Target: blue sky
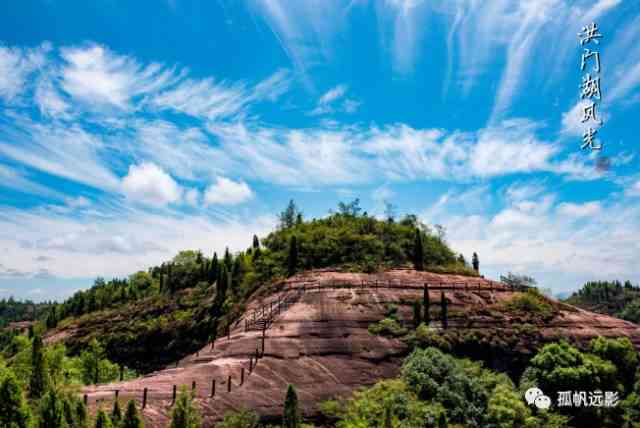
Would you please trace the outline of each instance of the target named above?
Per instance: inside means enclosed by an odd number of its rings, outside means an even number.
[[[637,135],[640,106],[640,4],[629,0],[515,0],[207,1],[120,1],[66,2],[32,0],[0,4],[0,295],[36,299],[61,298],[99,277],[124,276],[167,259],[181,249],[221,250],[246,248],[253,234],[264,235],[275,225],[275,216],[292,197],[309,217],[322,216],[339,202],[359,197],[366,211],[381,216],[386,201],[395,205],[399,214],[416,213],[425,223],[445,225],[450,246],[468,257],[477,250],[483,273],[494,278],[509,271],[529,274],[556,293],[577,288],[584,280],[620,278],[640,282],[640,182]],[[580,150],[582,131],[579,87],[581,80],[579,30],[595,20],[604,36],[600,44],[602,98],[597,111],[605,123],[598,133],[611,166],[606,172],[596,168],[596,153]]]

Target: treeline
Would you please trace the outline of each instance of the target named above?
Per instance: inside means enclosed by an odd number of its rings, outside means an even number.
[[[12,322],[23,321],[34,321],[40,319],[45,316],[48,309],[52,304],[51,302],[35,303],[31,300],[21,301],[15,300],[12,296],[7,299],[3,298],[0,302],[0,330]]]
[[[305,221],[302,213],[292,200],[280,215],[278,228],[261,241],[256,235],[247,250],[231,254],[228,249],[220,256],[216,253],[208,257],[197,251],[182,251],[171,260],[132,275],[126,279],[114,279],[107,281],[99,277],[90,289],[77,292],[63,303],[50,309],[47,318],[47,326],[52,329],[60,320],[110,308],[153,295],[171,295],[182,290],[195,287],[205,288],[215,286],[218,314],[224,305],[230,306],[246,297],[260,285],[279,277],[284,278],[302,270],[327,267],[334,267],[356,271],[372,272],[395,266],[412,266],[419,270],[430,270],[439,272],[478,275],[478,256],[474,253],[471,267],[463,256],[455,254],[445,242],[444,229],[438,226],[434,231],[411,214],[397,220],[393,216],[380,220],[363,212],[357,199],[349,204],[342,203],[326,218]]]
[[[612,281],[591,281],[584,284],[582,288],[566,299],[566,302],[592,311],[622,318],[633,322],[640,323],[640,286],[634,285],[628,280],[623,282],[616,280]]]

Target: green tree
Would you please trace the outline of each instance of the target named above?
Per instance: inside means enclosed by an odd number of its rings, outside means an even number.
[[[209,269],[208,276],[208,280],[210,284],[211,284],[217,280],[219,273],[219,266],[218,257],[216,252],[214,252],[212,260]]]
[[[260,243],[259,238],[255,235],[253,235],[253,241],[252,246],[254,250],[258,250],[256,249],[260,248]]]
[[[197,428],[201,425],[201,420],[197,410],[194,404],[192,396],[187,391],[186,386],[183,386],[179,394],[175,405],[172,411],[172,415],[170,428]]]
[[[442,412],[439,417],[438,419],[438,423],[437,428],[448,428],[448,422],[446,417],[446,413]]]
[[[283,428],[300,428],[301,424],[300,414],[298,406],[298,400],[297,395],[295,389],[293,385],[289,385],[287,389],[284,405],[283,424]]]
[[[430,324],[430,298],[428,288],[425,284],[423,291],[423,299],[424,317],[424,321],[427,326]]]
[[[112,428],[112,423],[110,419],[107,415],[103,410],[104,409],[100,408],[97,413],[95,425],[95,428]]]
[[[630,391],[634,382],[634,376],[638,363],[638,354],[633,344],[627,337],[613,338],[607,338],[600,336],[590,342],[591,352],[604,360],[610,361],[617,368],[618,380],[624,385],[626,390]]]
[[[382,424],[383,428],[393,428],[392,412],[391,407],[388,405],[384,407],[384,413],[383,422]]]
[[[445,330],[448,326],[448,321],[447,300],[444,293],[444,292],[442,292],[441,295],[441,311],[442,325]]]
[[[479,258],[477,254],[477,253],[474,252],[472,258],[472,265],[474,270],[479,273]]]
[[[298,247],[296,235],[292,235],[289,242],[289,248],[287,262],[288,272],[288,276],[292,276],[296,273],[297,269],[298,261]]]
[[[486,418],[485,422],[487,427],[496,428],[507,428],[531,426],[531,411],[522,398],[515,390],[507,385],[498,385],[493,392],[488,402]]]
[[[76,428],[86,428],[88,425],[87,409],[83,401],[77,400],[75,407],[75,416]]]
[[[284,211],[279,214],[279,220],[280,222],[279,227],[282,229],[292,228],[295,224],[295,220],[299,211],[293,199],[291,199],[288,204]]]
[[[424,271],[424,251],[421,233],[419,229],[416,228],[415,233],[414,243],[413,264],[415,269],[419,271]]]
[[[138,413],[134,399],[128,402],[127,409],[125,415],[123,419],[121,428],[144,428],[144,424],[141,418]]]
[[[422,306],[420,301],[416,299],[413,303],[413,322],[415,327],[419,326],[422,322]]]
[[[258,415],[254,412],[244,409],[237,412],[230,412],[225,415],[223,421],[216,426],[216,428],[257,428],[259,424],[259,419]]]
[[[0,379],[0,427],[7,428],[26,428],[30,426],[31,414],[30,410],[23,395],[20,387],[13,373],[9,372]]]
[[[56,390],[49,390],[43,397],[40,403],[40,408],[38,422],[38,428],[69,428],[64,413],[64,408],[63,399]]]
[[[47,387],[47,376],[46,361],[43,348],[43,342],[40,335],[36,334],[33,339],[32,346],[32,370],[30,382],[30,397],[37,399],[42,397]]]
[[[119,427],[122,421],[122,414],[121,409],[119,404],[119,400],[116,399],[113,406],[110,417],[115,427]]]

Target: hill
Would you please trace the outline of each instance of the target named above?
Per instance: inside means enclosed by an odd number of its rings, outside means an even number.
[[[399,374],[402,362],[414,345],[436,346],[449,352],[483,361],[487,367],[505,371],[517,379],[535,354],[546,344],[565,338],[585,350],[594,337],[629,337],[636,347],[640,346],[640,330],[631,323],[592,313],[546,298],[533,291],[515,291],[501,283],[466,276],[437,274],[406,269],[396,269],[373,274],[340,272],[325,270],[303,272],[253,296],[242,315],[228,333],[183,359],[176,365],[132,381],[84,388],[91,406],[110,403],[117,389],[120,396],[137,400],[141,406],[145,388],[148,395],[144,414],[151,426],[166,426],[171,411],[173,385],[195,385],[196,402],[209,427],[227,412],[245,408],[253,409],[266,420],[277,420],[282,410],[282,399],[288,384],[296,385],[305,417],[322,420],[319,404],[325,400],[348,396],[356,389]],[[423,301],[425,284],[429,286],[430,320],[428,328],[416,329],[413,310],[415,302]],[[442,317],[442,296],[446,301],[446,322]],[[216,384],[215,396],[211,397],[214,380]]]
[[[115,279],[107,282],[99,277],[91,289],[79,292],[51,311],[47,325],[58,328],[49,330],[46,336],[47,344],[63,340],[73,353],[78,353],[96,337],[102,342],[110,360],[142,372],[149,372],[187,355],[206,343],[215,334],[220,334],[241,315],[248,298],[259,289],[263,292],[276,283],[301,270],[331,267],[344,272],[375,272],[395,267],[419,265],[419,269],[477,277],[478,273],[448,247],[442,236],[410,215],[397,221],[391,218],[383,221],[370,216],[361,210],[357,200],[349,204],[341,204],[335,212],[325,218],[306,221],[293,202],[281,213],[279,228],[260,240],[257,236],[247,250],[232,254],[227,250],[219,259],[216,253],[210,259],[197,251],[183,251],[167,262],[133,274],[127,279]]]
[[[593,281],[585,283],[581,289],[571,294],[565,301],[570,304],[595,312],[615,316],[635,323],[640,325],[640,286],[635,286],[629,281],[625,281],[624,284],[616,280],[614,281]]]

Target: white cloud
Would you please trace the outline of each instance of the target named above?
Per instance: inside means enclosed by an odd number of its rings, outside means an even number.
[[[320,97],[315,108],[308,114],[313,115],[320,115],[334,113],[338,111],[351,114],[355,112],[361,104],[361,102],[349,98],[345,99],[344,98],[348,89],[346,85],[340,84],[328,91]]]
[[[237,182],[224,177],[218,177],[215,184],[213,184],[207,188],[204,196],[204,200],[207,204],[236,205],[247,201],[253,198],[254,196],[252,191],[246,183],[241,181]]]
[[[182,189],[173,179],[173,178],[156,165],[152,163],[143,163],[139,165],[131,165],[127,174],[122,181],[122,188],[127,197],[136,202],[140,202],[152,205],[159,206],[180,202],[182,195]]]
[[[319,104],[322,105],[330,104],[336,100],[344,96],[347,89],[346,85],[339,85],[326,92],[319,100]]]
[[[634,197],[640,196],[640,180],[638,180],[633,183],[625,190],[625,194],[629,196]]]
[[[189,205],[193,206],[197,206],[199,204],[200,198],[200,192],[196,189],[189,189],[189,190],[185,192],[184,196],[185,202]]]
[[[133,98],[140,95],[157,91],[177,81],[181,76],[172,70],[163,70],[162,65],[153,63],[144,67],[131,57],[119,55],[100,45],[95,44],[82,47],[65,47],[61,49],[61,56],[65,63],[61,71],[61,85],[63,89],[77,100],[85,103],[85,107],[111,107],[124,110],[132,108],[131,102]]]
[[[12,275],[33,276],[33,260],[44,253],[51,259],[45,265],[50,275],[66,278],[89,278],[99,276],[126,276],[136,271],[167,260],[183,249],[200,249],[206,254],[212,254],[214,250],[221,253],[227,245],[233,251],[238,251],[250,245],[252,235],[264,236],[276,225],[276,218],[269,216],[253,215],[249,218],[220,218],[202,213],[189,215],[166,210],[150,212],[128,207],[105,205],[99,214],[89,214],[79,217],[56,213],[49,210],[21,210],[4,206],[0,211],[0,247],[11,254],[12,269],[0,269],[0,276]]]
[[[117,188],[119,180],[103,157],[103,152],[106,148],[101,138],[86,131],[77,123],[67,125],[56,122],[35,122],[25,116],[13,115],[10,123],[0,122],[0,153],[7,157],[41,171],[101,189],[108,190],[113,190]]]
[[[33,49],[24,49],[0,46],[0,97],[8,102],[15,101],[18,96],[24,91],[27,84],[27,78],[44,60],[44,55],[49,48],[46,43],[39,48]]]
[[[559,214],[569,217],[579,218],[591,216],[599,214],[601,211],[601,204],[597,201],[594,201],[582,204],[568,203],[563,203],[559,204],[557,209]]]

